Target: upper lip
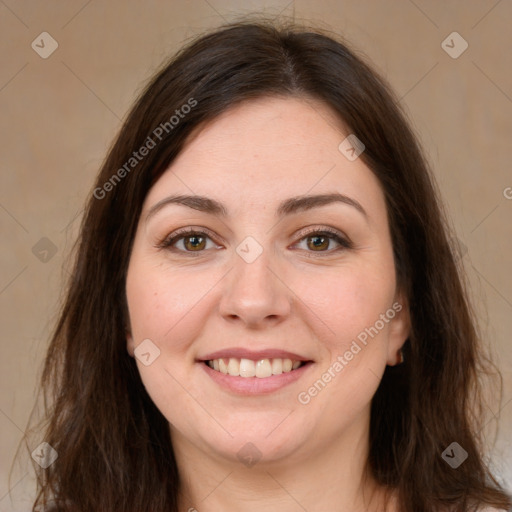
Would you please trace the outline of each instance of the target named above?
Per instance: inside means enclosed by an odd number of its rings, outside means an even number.
[[[294,361],[310,361],[309,358],[291,352],[278,349],[270,349],[255,351],[250,350],[238,347],[234,347],[215,351],[197,359],[201,361],[208,361],[217,359],[230,358],[249,359],[255,361],[265,359],[271,359],[280,358],[284,359],[288,358]]]

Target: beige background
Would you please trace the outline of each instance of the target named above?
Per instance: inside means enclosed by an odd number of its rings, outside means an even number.
[[[309,21],[342,34],[369,57],[395,88],[409,114],[429,156],[462,247],[462,253],[484,329],[503,371],[505,390],[494,463],[501,478],[512,491],[512,275],[510,271],[512,250],[512,179],[510,156],[512,130],[511,1],[374,0],[272,1],[235,2],[226,0],[128,1],[75,0],[42,2],[18,0],[0,0],[0,137],[1,151],[0,222],[2,233],[0,292],[2,331],[0,367],[0,512],[29,509],[32,479],[28,472],[27,455],[14,469],[9,492],[8,472],[33,404],[42,359],[57,308],[65,258],[76,235],[83,204],[105,153],[135,96],[155,68],[187,38],[245,13],[257,11]],[[470,44],[467,50],[455,60],[440,45],[455,30]],[[45,60],[30,45],[45,30],[58,42],[58,49]],[[57,248],[56,254],[40,252],[50,247],[44,236]]]

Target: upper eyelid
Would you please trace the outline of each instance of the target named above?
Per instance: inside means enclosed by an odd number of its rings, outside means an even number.
[[[204,234],[208,236],[213,239],[219,238],[221,239],[223,238],[207,228],[201,227],[190,226],[188,227],[180,228],[174,231],[165,237],[165,239],[169,239],[179,237],[179,238],[193,235],[194,234]]]
[[[300,236],[304,237],[309,234],[321,232],[326,232],[330,234],[339,236],[343,238],[348,238],[343,232],[335,228],[327,226],[309,226],[302,229],[296,232],[294,236]]]

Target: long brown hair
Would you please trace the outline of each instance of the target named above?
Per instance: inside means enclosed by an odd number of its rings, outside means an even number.
[[[387,369],[372,401],[368,469],[379,483],[398,492],[400,511],[431,512],[447,509],[465,512],[485,504],[508,509],[512,502],[484,463],[480,416],[482,403],[479,377],[489,364],[483,353],[464,278],[450,240],[450,228],[438,198],[439,193],[415,137],[398,102],[384,80],[340,40],[321,31],[288,25],[246,21],[224,26],[189,43],[151,80],[130,112],[103,165],[87,205],[76,250],[76,260],[62,310],[47,353],[42,378],[46,409],[44,440],[58,452],[58,459],[45,470],[36,465],[39,486],[34,509],[55,499],[61,510],[108,512],[176,511],[180,480],[166,420],[145,391],[134,360],[126,351],[126,330],[129,323],[125,293],[127,267],[142,205],[149,189],[174,160],[192,131],[238,103],[265,96],[313,98],[325,102],[366,146],[361,158],[379,179],[386,201],[398,281],[408,297],[413,331],[404,346],[405,363]],[[442,453],[454,440],[469,454],[466,460],[455,470],[442,458]]]

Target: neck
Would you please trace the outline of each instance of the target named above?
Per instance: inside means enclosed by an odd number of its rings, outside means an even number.
[[[383,511],[384,489],[376,483],[366,470],[366,463],[368,452],[368,421],[364,429],[361,424],[352,424],[351,431],[339,436],[336,441],[327,443],[314,452],[306,452],[306,447],[302,447],[297,453],[279,460],[267,461],[262,460],[249,468],[239,462],[208,454],[199,449],[172,429],[172,440],[181,480],[180,511],[215,512],[226,510],[233,512],[296,512],[304,509],[310,512],[324,511],[355,512]]]

